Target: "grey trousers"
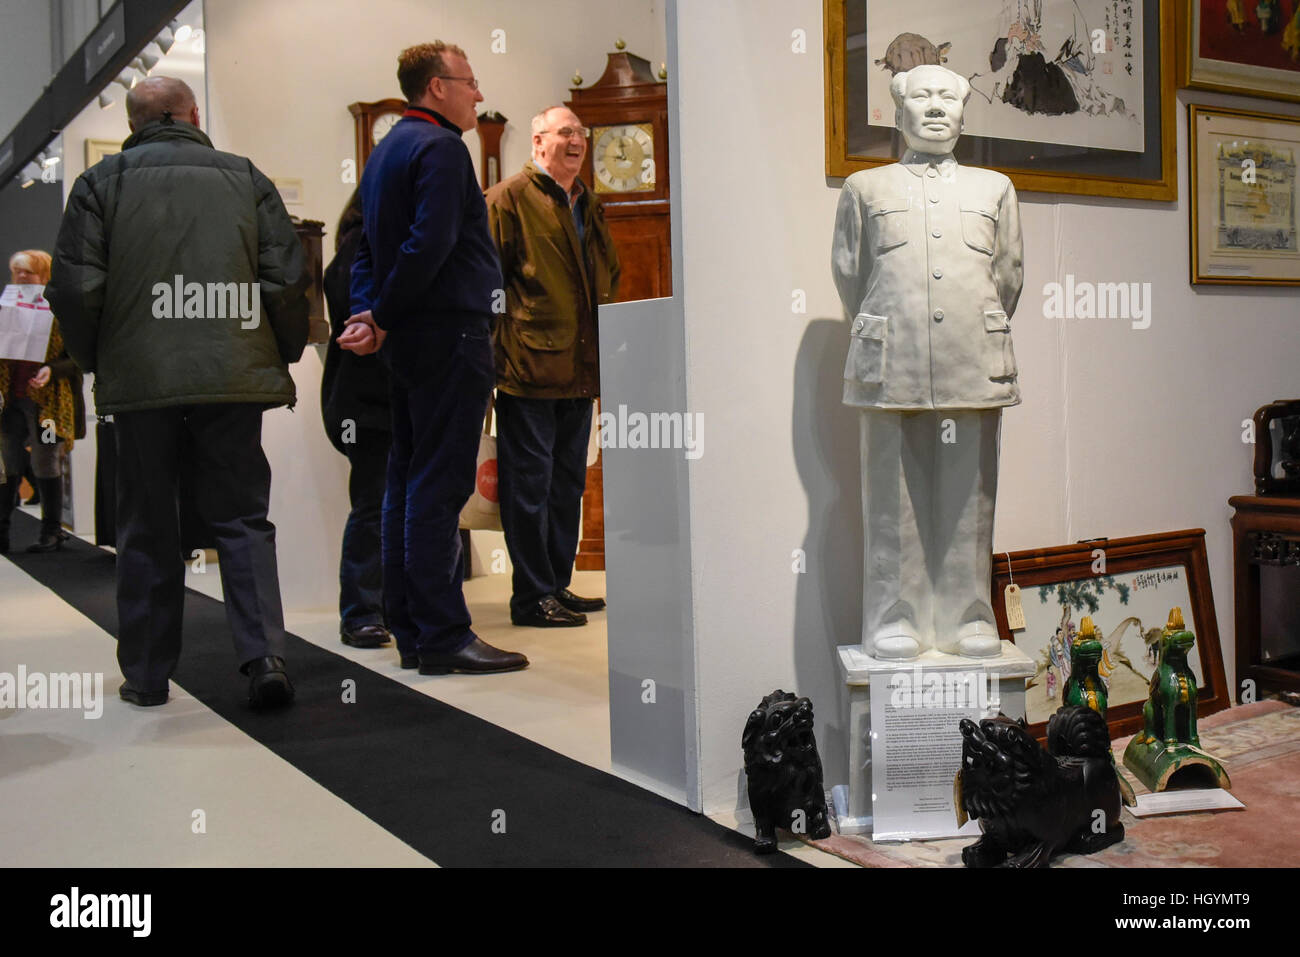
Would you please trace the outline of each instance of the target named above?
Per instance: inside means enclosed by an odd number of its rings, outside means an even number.
[[[864,531],[865,535],[863,647],[870,650],[872,637],[881,626],[907,620],[918,633],[921,649],[934,648],[951,653],[956,650],[958,627],[974,620],[995,621],[990,602],[993,522],[997,480],[1000,409],[905,412],[863,409],[860,422]]]

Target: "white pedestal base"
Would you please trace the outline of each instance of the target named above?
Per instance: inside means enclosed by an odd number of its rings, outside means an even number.
[[[990,687],[996,681],[997,709],[1015,720],[1026,715],[1025,681],[1035,673],[1035,663],[1011,642],[1003,640],[1001,656],[986,658],[972,658],[945,654],[931,649],[912,660],[884,660],[865,655],[859,645],[839,646],[838,651],[842,675],[848,691],[849,782],[832,788],[840,833],[850,834],[869,833],[872,829],[872,754],[870,684],[872,675],[902,672],[917,674],[929,669],[961,670],[968,672],[983,672]],[[955,736],[961,734],[954,725],[951,733]]]

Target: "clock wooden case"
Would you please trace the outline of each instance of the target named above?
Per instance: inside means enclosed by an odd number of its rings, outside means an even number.
[[[355,119],[357,170],[359,175],[374,147],[401,117],[407,106],[404,100],[391,98],[373,102],[357,102],[349,105],[348,109]]]
[[[604,73],[591,87],[571,89],[571,98],[566,104],[592,131],[582,178],[600,198],[621,263],[618,301],[628,301],[672,296],[670,199],[667,84],[654,76],[649,61],[625,51],[609,53]],[[580,570],[604,570],[603,455],[589,469],[583,501],[582,535],[575,565]]]
[[[592,132],[582,177],[599,196],[622,263],[619,300],[624,301],[671,296],[671,287],[667,83],[656,79],[647,60],[623,50],[609,54],[604,74],[591,87],[571,89],[571,99],[566,103]]]

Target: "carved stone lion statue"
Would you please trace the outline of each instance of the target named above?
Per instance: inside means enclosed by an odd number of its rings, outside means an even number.
[[[1001,716],[976,723],[964,718],[959,726],[964,739],[961,769],[956,782],[958,820],[979,819],[984,836],[961,852],[967,867],[1046,867],[1057,852],[1092,853],[1121,841],[1125,832],[1120,820],[1121,796],[1118,774],[1111,757],[1109,731],[1104,718],[1086,706],[1065,706],[1054,713],[1047,726],[1048,750],[1044,750],[1029,733],[1025,724]]]
[[[755,853],[771,853],[777,849],[775,830],[778,826],[818,840],[831,835],[824,795],[822,767],[813,734],[813,708],[811,700],[779,689],[765,697],[749,716],[741,739],[748,784],[749,803],[754,816],[756,832]]]

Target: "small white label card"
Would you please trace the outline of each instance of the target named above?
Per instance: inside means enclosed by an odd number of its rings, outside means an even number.
[[[1235,809],[1244,809],[1245,805],[1229,792],[1219,788],[1209,789],[1190,789],[1141,794],[1137,796],[1137,806],[1127,809],[1138,818],[1168,814]]]

